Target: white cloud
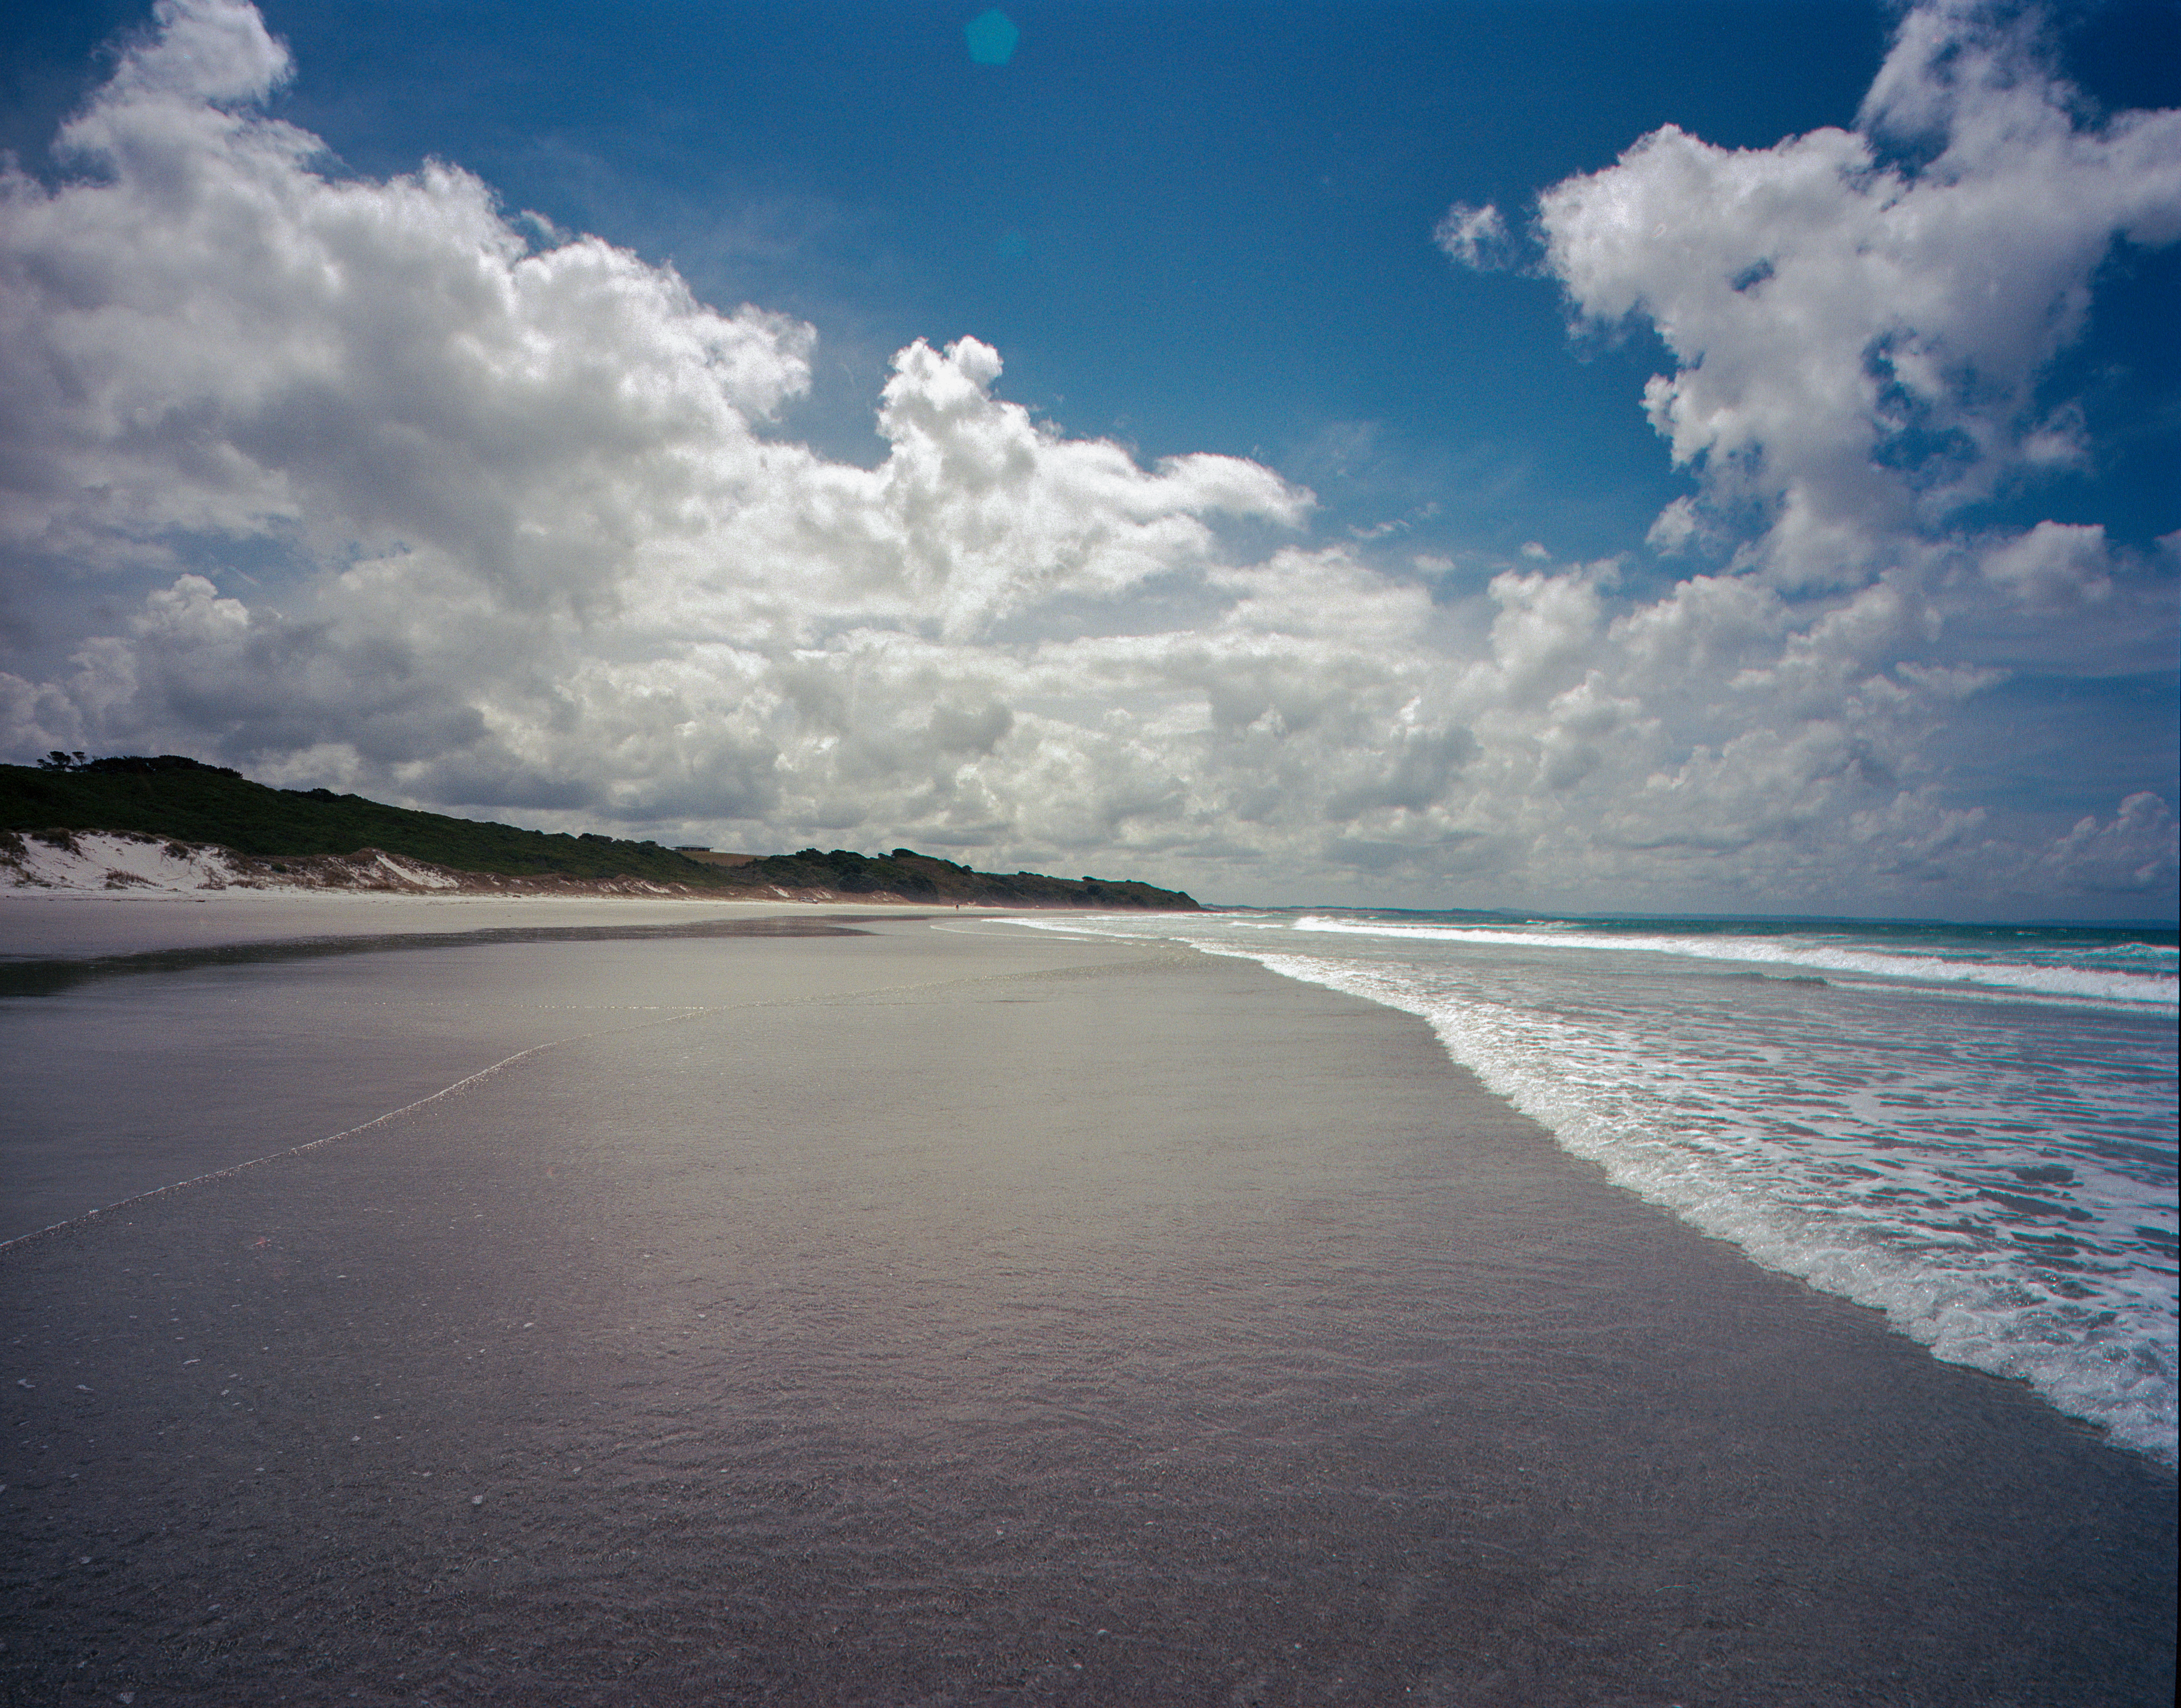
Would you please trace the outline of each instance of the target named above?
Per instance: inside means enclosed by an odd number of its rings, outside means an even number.
[[[1433,230],[1433,241],[1455,264],[1480,271],[1494,270],[1509,265],[1512,250],[1510,235],[1498,207],[1489,203],[1478,207],[1458,202],[1453,204]]]
[[[163,30],[124,51],[113,80],[61,133],[62,155],[88,174],[50,195],[18,174],[2,184],[0,386],[15,401],[0,448],[14,478],[0,522],[13,542],[81,564],[157,556],[174,531],[223,537],[292,533],[321,557],[395,547],[433,555],[522,600],[599,599],[656,520],[726,472],[758,473],[750,427],[806,385],[809,329],[751,308],[725,317],[698,305],[677,276],[591,239],[532,255],[478,180],[444,164],[384,184],[331,181],[312,171],[316,139],[247,110],[228,108],[279,79],[287,62],[247,7],[168,3],[158,9]]]
[[[2167,802],[2150,792],[2140,792],[2123,800],[2112,822],[2103,824],[2094,815],[2084,817],[2046,851],[2043,864],[2062,893],[2106,891],[2125,896],[2171,894],[2177,877],[2176,821]]]
[[[0,738],[18,759],[53,748],[198,751],[277,782],[354,787],[424,804],[723,843],[912,843],[999,864],[1132,871],[1226,896],[1578,904],[2004,907],[2009,896],[2156,897],[2173,821],[2157,795],[2134,793],[2071,829],[1954,799],[1948,719],[2013,666],[2106,667],[2125,630],[2156,651],[2173,567],[2138,565],[2093,526],[1952,538],[1947,506],[2067,443],[2071,417],[2017,417],[2114,229],[2152,240],[2164,116],[2067,130],[2062,97],[1979,36],[1950,59],[1927,41],[1953,13],[1913,14],[1869,110],[1942,137],[1920,171],[1878,163],[1869,134],[1832,132],[1736,156],[1669,131],[1544,198],[1554,264],[1582,313],[1650,315],[1681,362],[1653,401],[1703,490],[1654,528],[1654,547],[1709,545],[1750,497],[1775,506],[1751,563],[1631,598],[1613,561],[1558,571],[1535,543],[1481,595],[1449,600],[1455,558],[1372,541],[1313,544],[1311,495],[1255,462],[1201,455],[1144,467],[1112,442],[1064,439],[1000,395],[1001,357],[975,338],[901,351],[876,407],[886,456],[872,469],[832,462],[782,434],[779,414],[808,384],[814,334],[786,316],[702,304],[669,267],[505,216],[483,184],[449,164],[381,182],[328,176],[316,141],[254,110],[287,61],[247,6],[172,0],[63,138],[76,174],[50,188],[15,174],[0,196],[0,551],[34,573],[156,580],[122,620],[89,619],[65,670],[0,676]],[[1933,477],[1874,460],[1899,418],[1966,434]],[[1464,209],[1449,252],[1475,265],[1506,232],[1496,210]],[[1965,308],[1950,295],[1991,246],[2006,301]],[[1988,208],[2035,189],[2047,213],[2006,229]],[[1951,378],[1958,351],[1994,364],[1989,395]],[[219,563],[246,561],[264,583],[241,597]]]
[[[289,80],[293,68],[285,47],[270,36],[255,7],[240,0],[158,0],[153,9],[154,30],[121,56],[108,85],[104,108],[108,113],[124,108],[140,116],[168,108],[169,116],[186,124],[195,121],[202,105],[224,106],[257,101]],[[99,129],[100,113],[96,108],[75,127],[80,135]]]
[[[2034,384],[2047,362],[2083,328],[2093,274],[2118,238],[2151,246],[2181,236],[2181,112],[2123,113],[2095,126],[2078,121],[2073,93],[2045,69],[2029,14],[2005,21],[1991,5],[1944,0],[1908,14],[1853,130],[1819,130],[1759,150],[1722,150],[1668,124],[1635,143],[1612,168],[1554,186],[1539,202],[1549,261],[1579,317],[1599,323],[1638,315],[1655,326],[1678,364],[1648,386],[1645,404],[1677,462],[1697,469],[1710,506],[1763,505],[1770,522],[1753,559],[1791,584],[1850,583],[2014,476],[2079,459],[2082,424],[2073,409],[2038,410]],[[1667,544],[1687,536],[1678,521],[1662,517]]]
[[[1985,580],[2034,607],[2054,611],[2106,600],[2113,591],[2104,530],[2101,525],[2062,525],[2047,521],[2021,534],[2006,539],[1983,553],[1979,567]]]
[[[1692,500],[1684,495],[1670,501],[1655,518],[1646,537],[1646,545],[1662,556],[1676,556],[1686,551],[1703,533],[1703,522]]]

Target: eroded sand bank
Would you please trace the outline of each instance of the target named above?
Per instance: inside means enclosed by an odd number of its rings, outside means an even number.
[[[544,1049],[371,1132],[152,1200],[0,1252],[8,1356],[4,1686],[19,1700],[624,1702],[2163,1703],[2173,1674],[2173,1480],[2000,1381],[1937,1364],[1868,1313],[1764,1272],[1611,1188],[1450,1064],[1422,1023],[1229,959],[898,918],[843,936],[461,948],[442,983],[525,991]],[[496,1046],[483,1022],[439,1058]]]

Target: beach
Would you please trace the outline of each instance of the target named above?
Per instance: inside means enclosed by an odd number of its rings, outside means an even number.
[[[1812,1290],[1622,1190],[1458,1067],[1425,1020],[1229,956],[914,910],[591,904],[596,914],[391,901],[340,915],[107,910],[97,941],[52,910],[15,953],[109,963],[0,1002],[11,1045],[11,1218],[0,1260],[8,1360],[0,1700],[779,1703],[2164,1704],[2173,1688],[2174,1475],[2007,1380],[1935,1360],[1871,1310]],[[298,936],[355,939],[340,953],[279,951]]]

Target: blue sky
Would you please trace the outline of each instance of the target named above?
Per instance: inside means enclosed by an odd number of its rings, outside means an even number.
[[[60,7],[8,25],[6,142],[21,159],[8,277],[25,374],[98,360],[41,429],[69,467],[24,477],[4,557],[14,751],[172,744],[281,782],[324,782],[476,815],[730,844],[910,843],[982,863],[1128,870],[1231,899],[2166,915],[2173,909],[2175,531],[2181,528],[2181,387],[2171,130],[2115,118],[2181,101],[2181,14],[2172,3],[1995,8],[1953,4],[1017,5],[1008,64],[973,63],[964,6],[264,5],[191,3],[153,19],[145,7]],[[417,413],[484,334],[442,319],[411,325],[416,371],[296,437],[294,388],[329,338],[363,361],[352,301],[267,300],[211,247],[164,285],[198,307],[130,308],[149,353],[129,368],[52,279],[96,271],[115,305],[140,300],[98,227],[172,226],[175,254],[208,240],[109,143],[54,153],[56,126],[91,101],[141,129],[175,80],[129,73],[196,28],[231,47],[254,27],[283,57],[185,92],[225,124],[159,135],[231,187],[278,254],[327,242],[339,185],[380,191],[378,286],[447,301],[456,248],[502,241],[439,191],[394,193],[429,159],[474,175],[533,257],[602,238],[645,291],[671,273],[770,353],[730,422],[536,420],[524,445],[503,415]],[[395,437],[498,495],[478,515],[360,491],[354,473]],[[243,298],[274,328],[249,397],[173,362],[174,340],[244,336]],[[679,308],[651,300],[597,334],[673,392]],[[930,510],[906,510],[909,412],[968,376],[981,401],[928,442]],[[1908,246],[1884,278],[1921,308],[1872,320],[1873,281],[1839,265],[1865,221]],[[1782,300],[1769,331],[1688,283],[1739,242],[1760,265],[1738,296]],[[759,446],[794,447],[792,522],[728,466]],[[1977,257],[2038,288],[1995,319],[1961,307]],[[114,425],[123,397],[141,421],[195,422],[196,450],[146,452]],[[1893,375],[1820,434],[1825,366]],[[1457,202],[1505,234],[1466,264],[1433,235]],[[1652,375],[1681,377],[1684,462],[1644,410]],[[325,149],[277,183],[261,150],[277,120]],[[1875,171],[1925,196],[1915,237],[1871,190]],[[532,491],[627,479],[557,521]],[[1863,166],[1788,145],[1827,129],[1865,140]],[[1653,198],[1653,235],[1618,237],[1602,208]],[[536,315],[507,337],[582,344],[582,324]],[[648,487],[663,457],[703,462],[671,495]],[[400,220],[442,246],[393,266]],[[1615,163],[1663,125],[1690,144]],[[997,353],[1000,373],[945,353],[965,337]],[[1097,461],[1107,439],[1132,456],[1135,484]],[[1735,632],[1670,657],[1660,635]],[[1741,213],[1706,207],[1737,170]],[[130,499],[58,502],[51,483]],[[896,371],[919,339],[937,366]]]

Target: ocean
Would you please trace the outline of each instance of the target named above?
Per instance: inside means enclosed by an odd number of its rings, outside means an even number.
[[[1454,1059],[1622,1186],[1774,1269],[1876,1309],[1939,1358],[2026,1380],[2054,1405],[2170,1466],[2177,1434],[2177,949],[2171,931],[1692,918],[1635,920],[1317,909],[1017,920],[1051,930],[1173,939],[1423,1017]]]

